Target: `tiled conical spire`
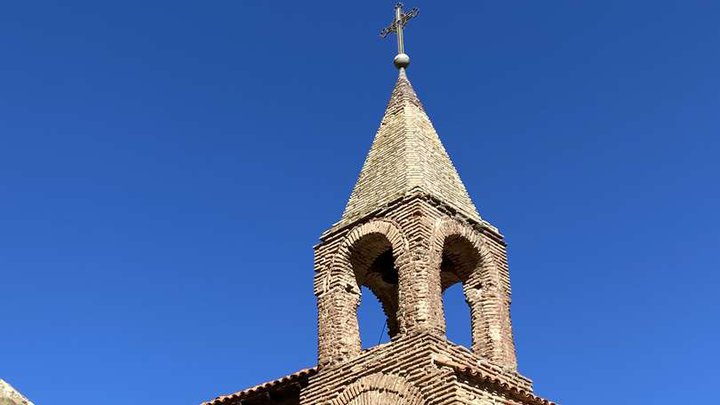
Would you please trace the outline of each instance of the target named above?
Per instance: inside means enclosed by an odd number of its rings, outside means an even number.
[[[447,204],[466,216],[479,222],[480,217],[447,153],[421,104],[406,75],[405,69],[400,69],[400,73],[380,126],[345,210],[340,223],[349,223],[359,219],[379,208],[402,197],[410,195],[430,195]]]

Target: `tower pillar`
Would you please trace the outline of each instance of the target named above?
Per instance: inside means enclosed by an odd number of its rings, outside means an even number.
[[[419,198],[417,201],[409,205],[398,209],[393,215],[402,218],[407,218],[403,222],[403,228],[411,237],[407,237],[412,265],[407,267],[409,271],[400,271],[399,278],[400,313],[398,315],[401,327],[401,333],[410,333],[423,332],[444,335],[445,331],[445,321],[443,315],[442,294],[439,268],[433,263],[431,250],[432,232],[432,222],[426,215],[422,202]]]

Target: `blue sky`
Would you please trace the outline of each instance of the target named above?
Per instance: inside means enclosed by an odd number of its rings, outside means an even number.
[[[41,405],[162,403],[191,404],[314,365],[316,336],[311,249],[321,232],[339,218],[375,132],[396,77],[393,39],[381,41],[376,34],[391,19],[393,2],[131,1],[118,2],[72,1],[5,2],[0,8],[0,355],[0,375]],[[720,141],[720,3],[711,1],[475,1],[417,2],[422,14],[407,28],[407,50],[413,60],[410,77],[482,215],[502,230],[508,240],[513,291],[512,315],[521,372],[534,380],[537,393],[566,404],[704,403],[717,378],[720,331],[717,291],[720,265],[719,163]],[[447,309],[451,339],[467,344],[468,319],[460,297],[451,292]],[[363,302],[361,320],[366,343],[378,338],[382,322],[372,302]]]

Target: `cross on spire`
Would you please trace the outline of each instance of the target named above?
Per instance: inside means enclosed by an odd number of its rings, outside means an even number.
[[[417,16],[419,11],[418,8],[414,8],[406,13],[403,12],[404,3],[397,3],[395,6],[395,17],[392,23],[382,30],[380,34],[381,38],[386,38],[391,33],[396,33],[397,37],[398,53],[394,60],[394,64],[398,69],[407,68],[410,62],[409,57],[405,52],[404,45],[403,29],[409,20]]]

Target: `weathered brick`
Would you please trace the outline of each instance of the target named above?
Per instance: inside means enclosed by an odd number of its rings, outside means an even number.
[[[353,405],[388,404],[551,404],[533,394],[531,381],[518,373],[510,315],[511,291],[504,238],[498,230],[480,217],[402,68],[400,75],[372,147],[341,220],[324,233],[315,249],[314,291],[318,309],[318,367],[270,383],[215,400],[215,404]],[[442,291],[461,282],[471,318],[472,347],[468,349],[446,340]],[[380,302],[385,313],[391,342],[362,351],[357,313],[361,298],[361,286],[366,286]]]

